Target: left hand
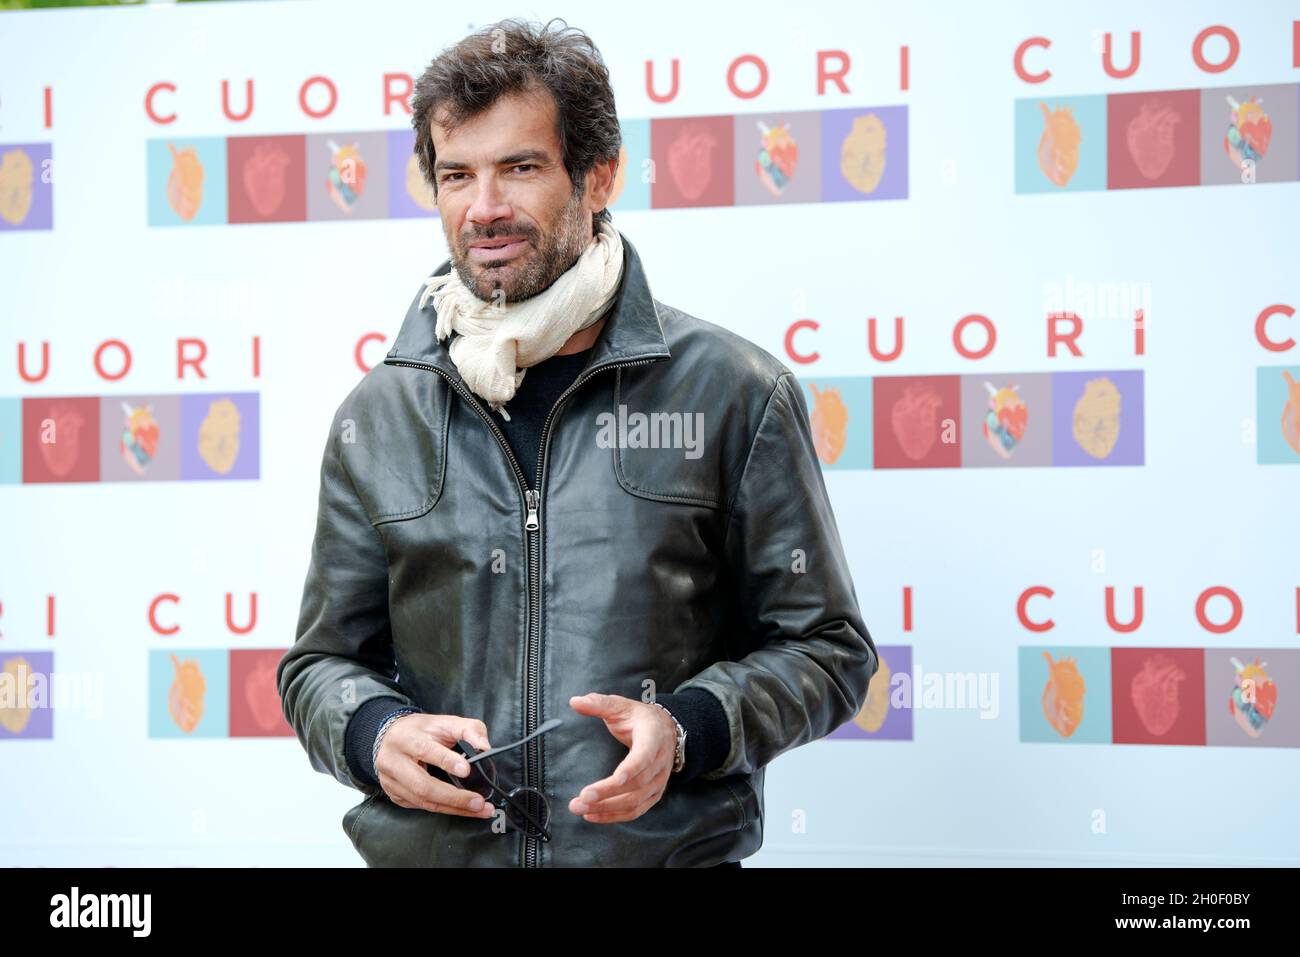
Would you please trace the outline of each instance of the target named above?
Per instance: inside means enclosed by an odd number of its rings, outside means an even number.
[[[613,823],[634,820],[651,808],[661,797],[671,775],[674,762],[677,734],[675,721],[665,710],[652,704],[616,695],[591,693],[570,698],[570,706],[580,714],[602,718],[611,734],[629,749],[629,753],[610,776],[587,786],[569,804],[570,811],[593,823]]]

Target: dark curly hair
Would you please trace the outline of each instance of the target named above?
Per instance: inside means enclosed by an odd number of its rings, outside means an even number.
[[[512,18],[485,27],[437,55],[415,84],[412,100],[412,125],[416,133],[415,150],[423,176],[437,194],[435,155],[430,123],[435,116],[450,131],[489,108],[503,95],[547,89],[557,105],[557,131],[565,165],[576,194],[585,188],[587,174],[597,163],[618,157],[622,141],[609,74],[597,48],[587,34],[556,17],[544,24]],[[593,215],[593,226],[611,218],[608,208]],[[558,23],[563,27],[552,31],[551,25]]]

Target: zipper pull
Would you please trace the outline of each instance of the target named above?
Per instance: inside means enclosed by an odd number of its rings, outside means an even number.
[[[539,529],[538,508],[540,496],[537,491],[530,489],[526,491],[527,515],[525,526],[525,530],[535,530]]]

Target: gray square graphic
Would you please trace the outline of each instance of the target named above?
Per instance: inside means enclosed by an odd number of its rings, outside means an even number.
[[[1254,162],[1255,182],[1293,182],[1297,180],[1297,86],[1293,84],[1225,88],[1209,88],[1201,90],[1201,181],[1203,185],[1243,183],[1243,170],[1236,165],[1225,148],[1224,141],[1233,126],[1233,109],[1228,99],[1245,106],[1253,96],[1271,126],[1271,133],[1266,150]],[[1254,119],[1247,129],[1258,133],[1260,119],[1249,106],[1246,114]]]
[[[820,181],[821,171],[821,115],[818,110],[763,114],[757,113],[735,115],[734,120],[734,165],[735,205],[819,202],[821,197]],[[776,132],[784,123],[787,136],[798,150],[793,174],[777,195],[764,183],[756,167],[763,148],[764,134],[763,127]]]
[[[961,375],[962,467],[1042,467],[1052,465],[1052,395],[1050,373],[1017,374],[1011,373]],[[990,384],[994,390],[1013,389],[1023,405],[1026,416],[1023,436],[1012,448],[1008,457],[1001,456],[984,432],[986,414],[990,411]]]
[[[307,217],[309,221],[352,219],[373,219],[386,218],[388,213],[388,187],[387,136],[385,132],[356,133],[343,132],[311,135],[306,137]],[[354,149],[364,165],[365,174],[360,193],[350,205],[341,205],[331,194],[329,176],[334,165],[335,147],[340,151]],[[346,158],[341,169],[357,169],[355,158],[345,153]]]

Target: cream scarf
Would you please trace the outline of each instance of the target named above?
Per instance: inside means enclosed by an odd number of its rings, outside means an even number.
[[[429,277],[418,305],[421,309],[432,298],[437,315],[435,332],[439,342],[454,332],[458,333],[448,348],[452,359],[469,388],[509,421],[503,405],[514,396],[528,368],[554,355],[577,332],[593,324],[605,314],[616,298],[623,265],[622,236],[607,222],[602,222],[598,233],[575,263],[543,292],[527,300],[501,304],[480,300],[464,285],[454,268],[445,275]]]

